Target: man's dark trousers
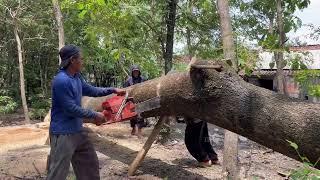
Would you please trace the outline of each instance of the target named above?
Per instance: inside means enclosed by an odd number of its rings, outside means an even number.
[[[83,132],[65,135],[50,135],[50,146],[51,146],[49,170],[48,173],[47,180],[65,180],[67,176],[69,171],[70,163],[71,162],[77,180],[100,180],[99,169],[99,164],[97,155],[94,149],[93,145],[89,140],[87,132],[83,131]]]

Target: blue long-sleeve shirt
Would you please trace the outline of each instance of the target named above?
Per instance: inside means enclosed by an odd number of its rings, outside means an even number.
[[[105,96],[111,94],[115,92],[115,88],[100,88],[94,87],[88,84],[77,74],[74,76],[69,75],[65,70],[61,70],[55,77],[52,84],[52,107],[51,112],[50,133],[55,134],[71,134],[76,133],[81,131],[83,122],[82,118],[95,118],[96,112],[81,107],[81,100],[82,96],[86,96],[95,97]]]

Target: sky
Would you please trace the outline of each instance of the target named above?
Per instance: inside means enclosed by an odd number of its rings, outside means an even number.
[[[319,26],[320,24],[320,0],[311,0],[311,4],[305,9],[301,11],[298,11],[297,10],[296,15],[302,19],[303,23],[311,23],[315,24]]]
[[[311,2],[309,6],[301,11],[297,11],[295,14],[301,19],[303,24],[313,24],[318,27],[320,27],[320,0],[310,0]],[[299,37],[300,40],[304,41],[308,44],[320,44],[319,40],[314,40],[307,37],[306,38],[306,34],[311,33],[311,32],[308,27],[302,27],[296,32],[291,32],[287,35],[291,38]]]

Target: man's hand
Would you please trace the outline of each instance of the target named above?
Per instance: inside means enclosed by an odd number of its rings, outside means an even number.
[[[94,117],[94,122],[93,123],[98,126],[99,126],[104,123],[106,122],[106,120],[104,114],[100,112],[97,112],[97,114],[95,118]]]
[[[121,96],[121,95],[125,95],[126,93],[127,92],[123,89],[121,89],[115,88],[115,92],[114,93]]]

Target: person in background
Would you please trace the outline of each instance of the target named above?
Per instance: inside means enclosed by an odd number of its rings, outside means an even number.
[[[131,75],[124,84],[124,87],[128,87],[145,81],[145,79],[141,76],[141,72],[139,66],[137,65],[133,65],[131,68]],[[145,127],[145,123],[143,118],[140,118],[138,117],[130,120],[130,124],[132,128],[131,135],[136,135],[139,137],[143,136],[142,135],[142,128]]]
[[[83,64],[81,49],[74,45],[67,45],[60,49],[59,53],[61,60],[60,70],[54,78],[52,82],[52,100],[51,119],[49,131],[50,137],[50,146],[49,167],[47,177],[48,180],[65,180],[69,171],[70,161],[71,163],[77,180],[100,180],[99,169],[99,164],[97,155],[92,143],[89,141],[88,134],[83,129],[83,118],[91,119],[89,120],[98,126],[107,121],[102,113],[82,108],[81,105],[81,100],[82,96],[98,97],[108,95],[114,93],[120,95],[126,94],[124,90],[115,88],[99,88],[91,86],[84,81],[80,75]]]
[[[185,131],[185,144],[190,154],[198,161],[200,166],[203,167],[208,167],[212,165],[213,164],[217,164],[218,162],[218,157],[212,146],[210,142],[209,136],[208,127],[206,122],[199,119],[185,118],[185,121],[187,125]]]

